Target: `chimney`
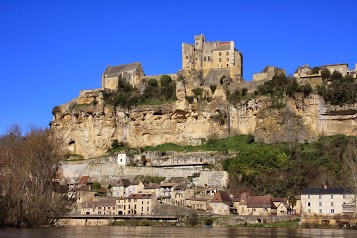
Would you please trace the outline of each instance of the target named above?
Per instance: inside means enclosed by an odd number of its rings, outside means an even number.
[[[324,189],[327,189],[327,184],[325,184],[324,187]]]

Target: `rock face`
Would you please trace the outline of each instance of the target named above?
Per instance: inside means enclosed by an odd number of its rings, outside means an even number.
[[[157,145],[165,143],[174,143],[184,145],[199,145],[206,140],[226,137],[241,134],[253,134],[258,142],[272,143],[279,142],[307,142],[312,141],[323,135],[343,134],[357,136],[357,104],[340,107],[325,104],[323,99],[316,95],[310,95],[307,99],[302,96],[294,99],[289,98],[285,100],[286,107],[280,110],[271,108],[270,98],[260,97],[235,106],[229,104],[225,99],[225,95],[222,87],[218,86],[213,95],[208,86],[202,86],[207,97],[195,100],[191,105],[185,98],[189,91],[183,83],[177,82],[177,96],[178,100],[174,103],[150,106],[138,106],[129,110],[108,104],[103,99],[103,89],[82,91],[79,97],[68,103],[55,108],[53,112],[54,116],[51,127],[58,135],[63,137],[70,154],[82,154],[85,158],[93,158],[101,155],[108,150],[115,139],[137,148],[149,145]]]

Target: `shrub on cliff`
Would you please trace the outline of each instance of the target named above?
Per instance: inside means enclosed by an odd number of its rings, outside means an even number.
[[[320,95],[324,98],[325,101],[330,103],[333,105],[337,105],[352,104],[357,103],[357,82],[354,81],[353,78],[348,75],[345,77],[340,78],[340,74],[335,74],[333,78],[332,82],[326,82],[325,81],[323,85],[317,87],[318,93]]]

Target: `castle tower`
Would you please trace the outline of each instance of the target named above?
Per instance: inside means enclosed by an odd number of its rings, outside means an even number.
[[[235,45],[233,41],[225,42],[206,42],[205,38],[203,34],[199,35],[194,35],[194,44],[182,43],[182,70],[203,70],[204,77],[208,76],[213,69],[219,69],[221,73],[223,69],[229,72],[224,74],[236,79],[242,79],[243,75],[243,70],[242,66],[243,62],[243,57],[241,53],[236,50]]]

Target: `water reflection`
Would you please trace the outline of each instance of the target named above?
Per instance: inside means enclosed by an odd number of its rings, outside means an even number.
[[[337,229],[303,229],[273,228],[203,228],[181,227],[119,227],[103,226],[101,227],[78,227],[56,228],[13,229],[0,229],[0,238],[111,238],[115,237],[146,238],[166,237],[175,238],[207,238],[211,237],[230,238],[257,238],[280,237],[298,238],[304,237],[308,238],[321,237],[329,238],[350,237],[357,237],[357,233],[353,230]]]

